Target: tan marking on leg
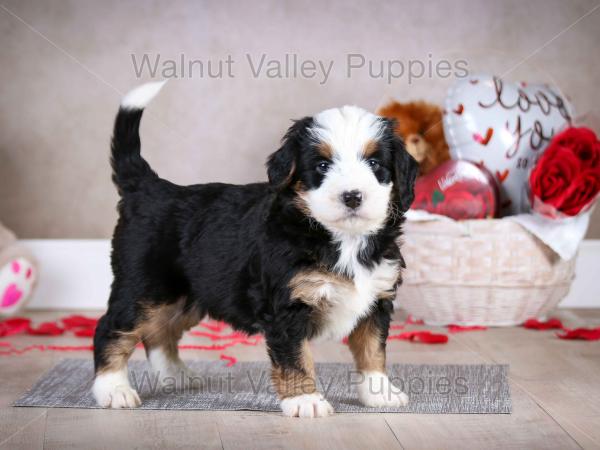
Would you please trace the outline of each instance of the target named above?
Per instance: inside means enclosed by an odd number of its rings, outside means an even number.
[[[96,369],[96,373],[99,374],[110,372],[115,372],[121,370],[127,366],[127,363],[136,346],[140,341],[140,337],[132,333],[121,333],[121,335],[115,340],[107,345],[104,350],[103,359],[106,363]]]
[[[166,355],[174,360],[178,360],[178,343],[185,331],[198,324],[202,318],[198,310],[194,309],[188,311],[184,310],[187,299],[183,298],[171,304],[147,308],[144,313],[145,318],[140,324],[136,331],[140,336],[148,353],[151,348],[162,347]]]
[[[277,365],[273,365],[271,379],[280,399],[315,393],[317,391],[316,386],[314,365],[311,352],[307,341],[304,341],[298,356],[298,368],[285,368]]]
[[[146,311],[145,316],[146,320],[141,326],[139,332],[141,333],[147,356],[153,371],[158,375],[161,383],[178,389],[201,388],[202,380],[200,376],[186,366],[179,356],[178,343],[185,331],[198,324],[201,318],[197,309],[186,309],[186,299],[183,298],[174,303],[151,308]]]
[[[161,346],[167,355],[175,361],[178,357],[177,344],[184,332],[199,322],[201,318],[197,310],[184,311],[185,299],[182,299],[172,304],[146,307],[142,313],[135,328],[128,332],[120,332],[118,337],[114,341],[107,345],[104,354],[105,364],[97,369],[98,373],[110,372],[120,370],[127,365],[128,360],[139,342],[143,342],[147,351],[152,348]]]
[[[385,373],[385,368],[386,360],[385,349],[381,342],[381,338],[380,331],[377,327],[372,318],[368,317],[360,322],[350,335],[348,339],[349,347],[352,353],[358,370],[363,371],[377,371]]]

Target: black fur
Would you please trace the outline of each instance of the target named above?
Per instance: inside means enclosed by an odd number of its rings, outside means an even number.
[[[100,321],[95,338],[95,361],[97,370],[106,364],[104,350],[122,331],[131,331],[142,319],[144,306],[173,303],[184,296],[188,309],[194,308],[249,334],[264,333],[273,362],[283,367],[294,366],[298,348],[302,341],[315,333],[310,307],[290,298],[289,280],[301,269],[315,266],[332,268],[338,258],[338,251],[327,230],[311,220],[295,206],[294,183],[301,182],[309,188],[318,185],[323,177],[313,170],[319,156],[311,149],[315,144],[306,130],[314,122],[310,117],[295,122],[285,136],[281,148],[270,157],[267,163],[269,182],[241,186],[216,183],[187,186],[179,186],[158,177],[140,155],[139,126],[142,110],[122,110],[117,114],[112,145],[113,179],[121,195],[118,206],[119,218],[113,238],[112,265],[114,276],[108,312]],[[412,201],[416,165],[393,132],[393,124],[386,121],[386,130],[375,155],[382,162],[376,174],[382,181],[393,180],[396,187],[392,200],[394,206],[383,229],[369,239],[368,247],[360,256],[361,263],[369,267],[383,258],[402,259],[396,242],[403,219],[402,214]],[[390,307],[378,306],[373,313],[386,333],[389,323]]]

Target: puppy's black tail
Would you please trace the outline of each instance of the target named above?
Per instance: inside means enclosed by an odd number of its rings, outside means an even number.
[[[141,146],[139,134],[139,126],[143,111],[146,106],[158,93],[166,81],[148,83],[138,87],[126,94],[121,103],[119,111],[116,117],[111,147],[111,163],[113,170],[113,180],[121,195],[137,190],[141,182],[150,179],[158,179],[157,175],[142,157],[140,152]]]

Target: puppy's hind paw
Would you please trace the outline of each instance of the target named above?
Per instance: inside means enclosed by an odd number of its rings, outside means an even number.
[[[148,358],[151,364],[153,371],[157,375],[162,386],[167,389],[172,389],[176,391],[201,389],[203,386],[203,380],[200,375],[186,366],[184,362],[179,359],[179,357],[170,355],[160,347],[151,349],[148,353]]]
[[[198,390],[203,387],[203,379],[199,374],[182,364],[182,365],[163,369],[163,373],[159,373],[161,385],[166,389],[172,388],[176,391]]]
[[[325,417],[333,414],[334,412],[333,408],[329,402],[323,398],[322,394],[316,393],[311,394],[303,394],[298,396],[286,398],[281,401],[281,407],[284,415],[290,417],[310,418]]]

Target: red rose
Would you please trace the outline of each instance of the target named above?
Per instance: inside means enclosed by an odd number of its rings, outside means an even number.
[[[560,211],[570,216],[576,216],[586,206],[594,200],[600,191],[600,168],[596,169],[588,169],[580,174],[569,189],[562,198],[559,207]]]
[[[577,215],[594,201],[600,191],[600,144],[593,131],[587,128],[570,128],[555,136],[546,150],[542,155],[530,175],[530,184],[533,209],[545,215],[556,216],[556,211],[569,216]]]
[[[591,129],[583,127],[578,128],[570,127],[561,133],[555,136],[552,143],[562,147],[570,148],[574,154],[581,160],[585,168],[595,168],[600,166],[600,145],[595,134]]]
[[[596,141],[587,154],[583,152],[579,155],[583,162],[583,157],[587,155],[586,167],[594,169],[600,168],[600,141]]]
[[[578,157],[571,152],[568,148],[556,146],[553,141],[550,146],[542,155],[534,169],[530,175],[530,185],[532,195],[545,203],[558,208],[564,194],[580,171],[581,167],[581,163]]]

